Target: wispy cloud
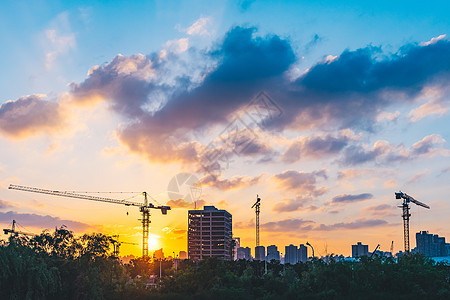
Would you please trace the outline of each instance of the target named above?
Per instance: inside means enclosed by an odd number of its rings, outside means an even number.
[[[333,199],[331,201],[332,204],[342,204],[358,202],[371,199],[373,198],[373,195],[370,193],[361,193],[363,194],[358,194],[352,195],[348,194],[344,194],[333,197]]]

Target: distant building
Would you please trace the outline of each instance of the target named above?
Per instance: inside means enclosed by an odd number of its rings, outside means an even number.
[[[179,254],[179,259],[187,259],[188,257],[187,252],[185,251],[180,251]]]
[[[214,257],[222,259],[229,260],[233,258],[232,251],[232,215],[225,210],[220,210],[213,206],[204,206],[204,210],[188,210],[188,257],[191,259],[196,261],[201,260],[207,257]]]
[[[237,250],[240,246],[240,239],[239,237],[235,237],[233,239],[234,241],[233,258],[235,260],[239,259],[237,257]]]
[[[240,259],[251,260],[252,258],[251,253],[251,249],[248,247],[238,247],[236,253],[237,253],[237,257],[238,261]]]
[[[156,251],[153,253],[153,258],[158,259],[163,259],[164,257],[163,249],[162,248],[158,250],[154,250]]]
[[[368,254],[368,245],[364,245],[360,242],[356,242],[358,243],[356,245],[352,245],[352,257],[355,258],[363,256],[367,256]]]
[[[280,261],[280,253],[275,245],[272,245],[267,247],[267,254],[266,258],[268,262],[273,261],[271,260]]]
[[[297,246],[295,246],[291,244],[292,245],[286,246],[285,247],[285,252],[284,263],[287,264],[296,264],[298,261],[297,254],[297,250],[298,252]]]
[[[303,263],[307,262],[308,259],[307,248],[304,244],[300,244],[297,254],[297,261],[299,262],[303,262]]]
[[[263,246],[259,246],[255,247],[255,260],[264,261],[266,258],[265,251],[265,247]]]
[[[442,257],[448,255],[447,246],[445,242],[445,237],[440,237],[436,234],[429,234],[428,231],[422,231],[417,233],[416,234],[416,247],[415,252],[421,253],[429,257]]]

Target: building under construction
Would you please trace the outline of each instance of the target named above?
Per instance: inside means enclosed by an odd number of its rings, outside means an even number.
[[[189,210],[188,215],[188,258],[196,261],[201,260],[207,257],[215,257],[220,259],[231,260],[233,257],[232,220],[232,215],[225,210],[220,210],[213,206],[204,206],[204,210]]]

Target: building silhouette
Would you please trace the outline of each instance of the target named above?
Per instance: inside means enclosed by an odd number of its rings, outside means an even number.
[[[179,251],[179,259],[186,259],[188,258],[187,253],[186,251]]]
[[[239,247],[236,252],[238,261],[240,259],[251,260],[252,258],[251,253],[251,249],[248,247]]]
[[[240,248],[240,238],[238,237],[233,237],[234,244],[233,247],[233,260],[237,260],[238,259],[237,254],[237,249]]]
[[[266,258],[265,247],[263,246],[258,246],[256,247],[255,248],[255,260],[264,261]]]
[[[273,261],[271,260],[280,261],[280,253],[275,245],[272,245],[267,247],[267,254],[266,258],[268,262]]]
[[[358,243],[356,245],[352,245],[352,257],[355,258],[363,256],[367,256],[368,254],[368,245],[364,245],[360,242],[356,242]]]
[[[232,236],[232,215],[225,210],[220,210],[213,206],[204,206],[204,210],[188,210],[188,257],[191,259],[196,261],[201,260],[207,257],[215,257],[221,259],[230,260],[233,258],[232,251],[232,245],[233,241]]]
[[[298,254],[297,258],[297,262],[303,262],[303,263],[307,262],[308,259],[307,248],[304,244],[300,244],[297,254]]]
[[[298,252],[297,246],[295,246],[291,244],[292,245],[286,246],[285,247],[285,254],[284,263],[287,264],[296,264],[298,261],[298,256],[297,252]]]
[[[445,241],[445,237],[440,237],[436,234],[431,234],[426,231],[421,231],[416,234],[416,247],[415,252],[421,253],[429,257],[439,257],[448,256],[448,250],[447,252],[448,245]]]

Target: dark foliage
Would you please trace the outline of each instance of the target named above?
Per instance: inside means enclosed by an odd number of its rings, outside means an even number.
[[[137,258],[124,265],[111,255],[109,238],[101,234],[85,235],[76,239],[71,231],[61,228],[51,234],[46,232],[31,239],[21,237],[11,238],[9,244],[0,246],[0,299],[179,299],[371,299],[450,299],[450,266],[436,263],[421,255],[402,256],[398,259],[362,257],[358,262],[337,261],[332,258],[328,261],[316,260],[294,265],[283,265],[274,261],[268,263],[266,272],[264,262],[252,261],[223,261],[215,259],[208,259],[197,263],[187,260],[179,262],[176,271],[169,260],[153,261],[148,258]],[[159,280],[160,269],[163,277]]]

